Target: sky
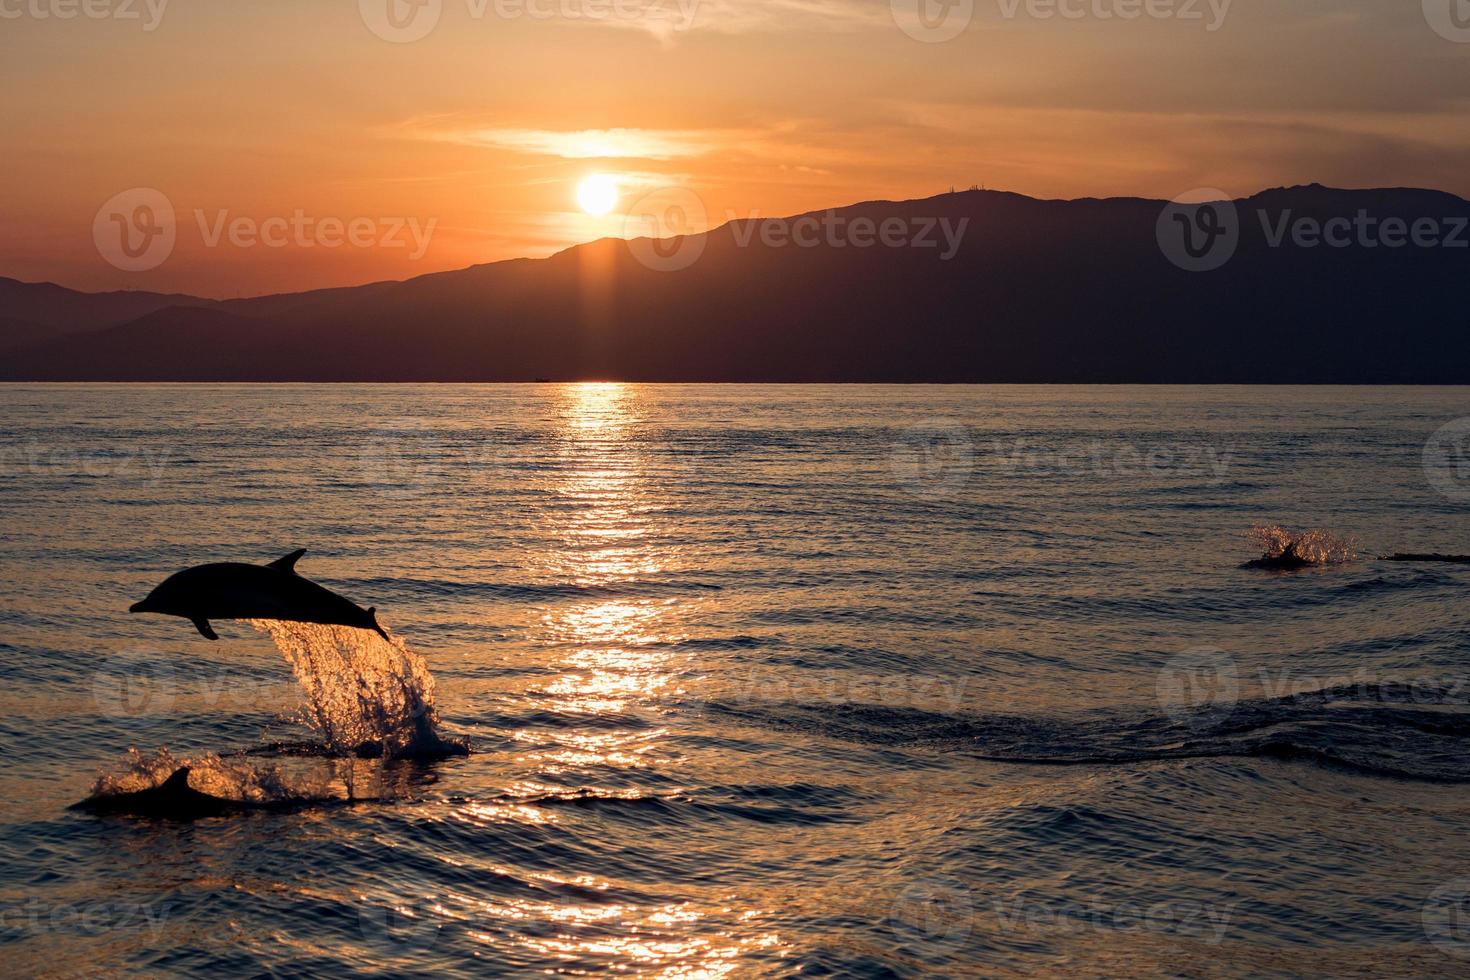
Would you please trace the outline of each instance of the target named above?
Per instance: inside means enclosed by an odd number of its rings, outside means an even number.
[[[1137,196],[1170,198],[1204,187],[1242,196],[1276,185],[1428,186],[1470,197],[1470,2],[1462,0],[507,0],[0,0],[0,152],[0,275],[87,290],[145,289],[230,297],[395,279],[521,256],[540,257],[593,238],[683,230],[650,225],[639,203],[676,194],[691,229],[739,217],[783,215],[869,200],[918,198],[973,185],[1042,197]],[[611,177],[617,201],[600,217],[579,206],[578,185],[595,173]]]

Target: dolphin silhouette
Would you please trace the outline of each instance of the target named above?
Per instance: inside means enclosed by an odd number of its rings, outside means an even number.
[[[219,639],[208,621],[212,619],[268,619],[345,626],[374,630],[385,639],[389,638],[376,621],[375,607],[364,610],[351,601],[295,573],[294,565],[306,552],[302,548],[264,566],[233,562],[205,564],[177,572],[154,589],[145,599],[131,606],[130,613],[157,613],[190,619],[200,634],[210,640]]]
[[[340,804],[348,801],[314,801],[300,796],[267,801],[234,800],[214,796],[195,789],[189,785],[190,766],[181,766],[158,786],[133,792],[93,796],[72,805],[67,809],[99,815],[121,815],[187,821],[203,818],[256,811],[293,811],[312,805]]]
[[[237,809],[246,809],[245,804],[212,796],[191,788],[188,781],[191,768],[184,766],[175,771],[168,779],[158,786],[135,792],[92,797],[72,805],[70,809],[99,814],[118,814],[185,819],[219,815]]]

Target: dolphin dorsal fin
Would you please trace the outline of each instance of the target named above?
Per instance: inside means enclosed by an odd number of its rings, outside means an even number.
[[[188,779],[190,772],[190,767],[184,765],[174,772],[160,787],[161,789],[172,790],[184,790],[189,789]]]
[[[275,568],[289,572],[294,572],[294,567],[297,561],[307,552],[305,548],[297,550],[274,561],[269,563],[268,567]]]

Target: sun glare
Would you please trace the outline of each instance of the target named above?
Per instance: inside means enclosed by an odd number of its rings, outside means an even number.
[[[594,174],[583,179],[577,188],[577,199],[580,206],[586,213],[596,216],[607,215],[618,203],[618,188],[616,179],[612,175],[602,174]]]

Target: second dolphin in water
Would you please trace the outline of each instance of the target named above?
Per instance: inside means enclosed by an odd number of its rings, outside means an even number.
[[[345,626],[372,630],[387,639],[387,635],[376,621],[375,608],[363,609],[347,599],[295,573],[295,564],[306,552],[302,548],[265,566],[231,562],[201,565],[178,572],[156,587],[146,598],[130,607],[131,613],[157,613],[190,619],[201,634],[209,640],[219,639],[209,623],[210,619],[265,619]]]

